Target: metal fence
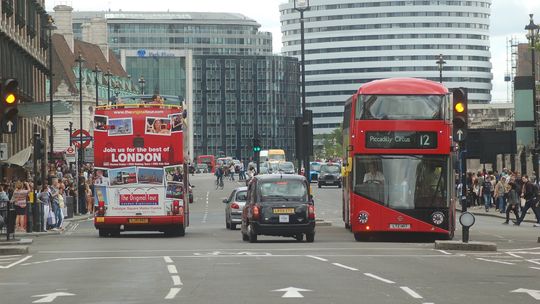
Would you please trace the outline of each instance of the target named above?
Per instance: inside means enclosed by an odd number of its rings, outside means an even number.
[[[0,238],[5,236],[7,241],[14,238],[15,224],[16,215],[15,211],[14,204],[9,201],[0,201]]]

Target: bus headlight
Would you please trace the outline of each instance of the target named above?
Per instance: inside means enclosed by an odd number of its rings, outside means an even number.
[[[444,222],[445,218],[444,214],[442,212],[438,211],[436,212],[434,212],[431,216],[432,222],[436,225],[440,225]]]
[[[364,224],[366,224],[367,223],[369,218],[369,214],[365,211],[361,211],[358,216],[358,219],[359,223]]]

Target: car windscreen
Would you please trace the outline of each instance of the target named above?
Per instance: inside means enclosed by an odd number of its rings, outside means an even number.
[[[322,164],[314,163],[312,164],[311,165],[311,170],[314,171],[320,171],[321,165]]]
[[[284,163],[280,163],[279,166],[280,169],[286,171],[290,171],[294,170],[294,165],[292,163],[288,162],[282,162]]]
[[[322,165],[321,168],[320,172],[323,173],[332,173],[332,174],[336,173],[340,173],[340,167],[335,165]]]
[[[264,181],[259,183],[260,194],[261,196],[261,201],[290,200],[296,200],[307,201],[307,191],[305,183],[300,180],[276,180],[274,181]]]

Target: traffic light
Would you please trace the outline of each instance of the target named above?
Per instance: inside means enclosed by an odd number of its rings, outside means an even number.
[[[257,153],[261,151],[261,147],[260,140],[259,138],[253,138],[253,152]]]
[[[36,159],[43,159],[45,155],[45,145],[44,140],[37,135],[37,136],[34,137],[34,154]]]
[[[15,120],[18,111],[17,107],[19,98],[18,92],[18,81],[15,79],[6,79],[0,86],[1,107],[1,111],[0,115],[3,120],[11,121]]]
[[[468,94],[466,88],[457,88],[452,91],[453,103],[453,118],[452,122],[453,122],[454,129],[467,129],[468,123]]]

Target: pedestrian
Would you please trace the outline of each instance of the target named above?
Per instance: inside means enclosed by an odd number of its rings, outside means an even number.
[[[77,188],[78,206],[78,213],[82,215],[87,213],[86,206],[86,180],[83,175],[79,175],[79,183]]]
[[[0,202],[4,202],[9,201],[9,198],[7,194],[4,190],[4,185],[0,185]]]
[[[42,187],[40,192],[38,195],[38,199],[41,203],[43,206],[43,230],[46,232],[48,228],[47,221],[49,217],[49,213],[51,212],[51,195],[50,190],[46,182]]]
[[[94,202],[93,197],[93,193],[88,183],[86,183],[86,187],[85,191],[86,197],[86,205],[87,213],[85,214],[93,214],[93,208]]]
[[[62,219],[62,212],[60,206],[60,200],[61,200],[60,196],[61,196],[59,183],[57,178],[53,178],[52,180],[52,184],[50,188],[51,194],[51,206],[54,216],[54,220],[51,222],[53,231],[57,231],[59,226],[61,225]]]
[[[508,196],[506,211],[506,218],[505,222],[502,223],[504,224],[508,224],[509,220],[510,212],[513,212],[516,218],[516,222],[519,218],[519,215],[517,210],[520,202],[520,199],[517,193],[516,188],[517,188],[515,183],[513,182],[509,182],[508,184],[510,187],[510,191],[509,189],[507,198]]]
[[[28,195],[28,190],[23,189],[23,183],[19,181],[15,183],[15,189],[11,198],[11,201],[15,204],[16,218],[16,231],[22,232],[26,232],[26,226],[25,219],[27,203]]]
[[[484,203],[485,211],[488,212],[491,206],[491,194],[492,186],[491,179],[489,175],[486,175],[484,181],[482,185],[482,194],[484,201]]]
[[[503,213],[505,212],[505,203],[504,199],[505,191],[505,185],[506,179],[505,177],[501,177],[495,186],[494,197],[494,199],[496,203],[496,211],[500,211],[498,212]]]
[[[533,184],[530,181],[527,175],[523,175],[522,178],[523,184],[523,188],[521,196],[525,199],[525,205],[521,211],[521,215],[517,221],[514,224],[518,226],[520,225],[527,213],[528,209],[532,208],[537,220],[537,223],[540,223],[540,216],[537,211],[535,207],[537,203],[537,191]]]

